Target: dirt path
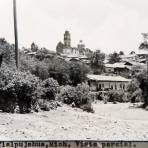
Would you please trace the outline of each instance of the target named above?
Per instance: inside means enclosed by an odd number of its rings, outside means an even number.
[[[29,114],[23,114],[25,115],[17,114],[10,114],[0,113],[0,140],[11,140],[15,139],[26,140],[26,139],[31,140],[41,140],[57,139],[55,140],[62,139],[84,139],[107,140],[148,140],[148,112],[144,110],[137,108],[131,108],[132,104],[124,103],[126,104],[107,104],[97,103],[92,106],[94,106],[95,114],[84,112],[78,109],[74,109],[65,105],[61,107],[56,110],[53,110],[49,112],[44,112]]]

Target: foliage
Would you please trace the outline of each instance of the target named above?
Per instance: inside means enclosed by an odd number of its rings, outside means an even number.
[[[61,105],[58,101],[52,101],[54,100],[49,101],[44,99],[40,99],[38,100],[39,108],[44,111],[49,111],[57,108],[58,107],[62,106]]]
[[[75,86],[80,83],[85,82],[86,78],[86,75],[89,71],[89,67],[82,63],[78,62],[71,62],[69,70],[69,74],[72,85]]]
[[[139,88],[141,89],[142,93],[142,97],[144,102],[143,107],[147,107],[148,105],[148,82],[147,73],[145,70],[140,72],[135,76],[139,83]]]
[[[89,86],[84,83],[82,84],[78,84],[77,87],[67,86],[66,86],[62,88],[58,97],[62,102],[73,106],[73,107],[77,107],[83,109],[84,111],[93,112],[94,112],[92,107],[91,102],[92,102],[89,94]]]
[[[33,42],[31,45],[31,51],[33,52],[37,52],[39,49],[38,45],[37,45]]]
[[[59,57],[55,57],[51,59],[47,59],[46,58],[45,63],[47,63],[48,67],[48,70],[49,76],[53,78],[58,81],[59,84],[62,85],[70,84],[69,70],[70,64],[71,63],[69,63],[64,60],[57,58]]]
[[[45,58],[45,55],[47,55],[47,53],[41,54],[38,58],[38,53],[42,52],[39,50],[38,49],[36,57],[32,57],[25,54],[21,54],[20,61],[20,70],[23,71],[29,71],[36,76],[43,80],[47,79],[47,78],[51,77],[58,81],[59,85],[64,85],[71,84],[75,86],[79,83],[84,82],[86,79],[86,74],[88,73],[89,69],[89,67],[83,63],[79,62],[68,62],[64,60],[59,58],[58,56],[54,56],[49,58]]]
[[[124,92],[122,91],[118,91],[113,90],[109,91],[108,97],[109,95],[109,100],[107,101],[111,102],[115,102],[113,103],[118,102],[125,102],[124,97]]]
[[[112,64],[117,63],[115,62],[120,62],[121,60],[120,55],[116,52],[113,53],[109,55],[109,63]]]
[[[41,61],[39,61],[35,63],[34,71],[32,71],[32,74],[36,75],[38,77],[43,80],[47,79],[48,77],[49,79],[49,76],[47,64]]]
[[[58,99],[62,101],[63,103],[67,104],[71,104],[77,101],[77,95],[75,87],[74,87],[67,85],[68,86],[63,86],[65,87],[61,88],[60,93],[58,97]]]
[[[15,109],[17,105],[19,106],[19,110],[21,113],[30,112],[33,107],[36,103],[36,98],[34,97],[34,93],[37,87],[38,81],[38,80],[36,77],[29,73],[24,73],[17,71],[13,72],[10,70],[6,69],[6,70],[1,71],[4,72],[1,76],[4,78],[2,82],[3,86],[0,89],[0,99],[1,109],[4,111],[10,112],[14,112]],[[8,72],[8,74],[5,73]]]
[[[124,53],[125,52],[121,51],[120,50],[119,55],[124,55]]]
[[[9,84],[9,81],[11,81],[13,73],[13,70],[15,71],[15,70],[11,68],[9,67],[7,66],[9,65],[3,64],[2,65],[0,68],[0,88],[4,87]]]
[[[40,61],[35,58],[27,56],[27,55],[22,54],[20,57],[20,70],[23,71],[29,71],[36,76],[43,80],[47,79],[49,77],[48,68],[47,64],[43,61]]]
[[[148,49],[148,43],[146,42],[142,42],[139,47],[139,49],[145,49],[143,48]]]
[[[45,80],[40,83],[40,85],[37,90],[38,96],[38,98],[50,101],[51,100],[55,100],[56,95],[58,92],[59,85],[57,81],[52,78],[49,78]]]
[[[91,66],[94,71],[94,74],[102,74],[100,73],[104,72],[104,67],[105,69],[103,61],[105,60],[105,55],[103,52],[102,54],[100,50],[98,50],[92,54],[91,61]]]
[[[15,67],[15,59],[14,61],[15,54],[14,49],[14,45],[9,44],[4,38],[0,38],[0,55],[2,55],[2,62],[4,63],[12,66]]]
[[[59,42],[56,47],[57,54],[58,53],[63,53],[64,45],[62,42]]]
[[[131,51],[130,53],[131,55],[135,54],[135,51]]]
[[[141,98],[142,98],[142,91],[139,86],[140,86],[140,84],[138,80],[137,79],[133,79],[130,84],[129,84],[127,89],[128,93],[128,98],[130,98],[130,101],[133,102],[133,103],[139,101],[137,100],[141,101],[143,101],[138,99]]]
[[[42,48],[38,50],[37,50],[36,54],[36,58],[41,61],[45,59],[48,54],[50,53],[49,50],[45,49],[47,48]]]

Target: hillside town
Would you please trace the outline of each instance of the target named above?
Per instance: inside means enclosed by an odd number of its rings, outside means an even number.
[[[121,54],[117,55],[118,57],[117,61],[110,62],[109,59],[109,55],[105,54],[105,58],[104,58],[102,63],[104,67],[104,71],[97,75],[90,71],[87,76],[87,81],[88,83],[91,87],[93,91],[110,90],[126,90],[126,89],[134,74],[140,72],[144,70],[147,70],[147,58],[148,52],[147,43],[148,45],[147,39],[143,35],[144,41],[144,42],[139,45],[137,53],[133,51],[127,55],[125,55],[121,51]],[[56,52],[50,51],[51,52],[45,55],[48,59],[56,55],[59,59],[62,59],[68,62],[81,62],[91,67],[91,58],[93,54],[95,51],[85,47],[85,45],[81,39],[77,46],[78,47],[71,47],[71,41],[72,39],[70,31],[66,30],[64,34],[63,39],[64,43],[61,42],[61,41],[57,44],[56,48]],[[36,45],[33,43],[31,46],[30,51],[26,52],[25,50],[25,53],[30,56],[35,56],[37,53],[36,49]],[[99,65],[94,69],[100,69],[100,65]],[[118,54],[115,51],[114,54]]]
[[[124,120],[129,117],[130,122],[125,124],[131,127],[135,135],[131,135],[131,131],[127,133],[127,138],[140,136],[140,139],[146,139],[145,133],[137,132],[137,128],[133,127],[133,123],[135,120],[140,120],[139,115],[143,117],[146,113],[148,103],[147,100],[147,61],[148,49],[147,34],[142,34],[144,41],[138,45],[138,52],[131,51],[129,55],[125,55],[123,51],[108,54],[101,52],[104,50],[93,50],[86,47],[86,46],[81,39],[76,48],[71,46],[72,36],[70,31],[65,31],[63,38],[64,43],[60,42],[56,44],[56,52],[39,46],[33,42],[29,48],[23,47],[19,52],[19,71],[15,66],[14,45],[9,43],[3,38],[0,39],[0,63],[1,67],[0,76],[0,110],[5,113],[27,113],[22,119],[27,121],[23,126],[21,120],[19,126],[16,127],[18,121],[17,116],[12,116],[12,121],[6,116],[8,123],[8,127],[13,124],[13,126],[18,130],[17,134],[12,133],[11,135],[7,134],[0,134],[10,138],[19,136],[26,139],[34,137],[32,131],[28,136],[23,130],[24,127],[32,130],[31,124],[38,127],[35,120],[39,120],[39,117],[45,125],[42,130],[46,133],[49,126],[54,130],[62,130],[61,136],[66,137],[65,130],[74,138],[70,131],[72,124],[66,125],[66,122],[69,123],[69,119],[74,121],[77,117],[77,121],[74,125],[82,132],[82,127],[78,124],[85,124],[87,126],[91,123],[94,128],[98,127],[98,123],[103,122],[103,125],[109,126],[104,119],[105,115],[107,119],[111,116],[113,123],[110,128],[116,127],[116,129],[123,128],[122,130],[110,130],[111,134],[103,137],[106,139],[126,139],[124,135],[123,129],[126,129],[125,125],[117,124],[114,118]],[[75,137],[87,139],[88,135],[88,129],[84,135],[75,133]],[[142,127],[146,130],[147,125],[136,123],[136,126]],[[38,131],[39,139],[46,138],[43,134]],[[122,136],[118,137],[112,135],[115,131],[116,135],[120,131]],[[53,134],[46,137],[52,138],[57,138],[58,135]],[[140,114],[136,108],[146,108]],[[27,114],[32,112],[34,114],[29,118]],[[106,132],[106,128],[102,128],[100,132]],[[90,135],[90,137],[95,139],[98,137]],[[46,116],[46,122],[41,116]],[[62,129],[60,127],[59,123],[63,124]],[[21,131],[25,133],[24,135],[19,134]],[[129,107],[133,107],[132,113]],[[66,121],[65,123],[61,118],[63,117]],[[58,119],[53,119],[56,115]],[[87,120],[82,118],[86,116]],[[0,126],[4,123],[0,122]],[[37,131],[36,127],[33,131]],[[50,111],[46,113],[43,111]],[[53,120],[55,123],[51,124]],[[27,123],[29,126],[25,127]],[[4,117],[0,114],[1,118]],[[102,119],[98,118],[99,115]]]
[[[147,19],[145,11],[147,11],[147,5],[138,1],[134,3],[130,1],[99,1],[81,0],[69,1],[65,0],[55,1],[44,0],[44,2],[40,0],[36,1],[31,0],[27,1],[19,1],[15,0],[11,1],[4,0],[0,2],[0,17],[2,21],[0,29],[0,122],[0,140],[10,141],[15,139],[24,140],[86,140],[115,140],[119,141],[130,140],[148,140],[148,118],[147,114],[148,106],[148,47]],[[2,143],[0,141],[0,148]]]

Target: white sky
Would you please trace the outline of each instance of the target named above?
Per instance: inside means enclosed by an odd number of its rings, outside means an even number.
[[[100,49],[107,53],[122,50],[127,53],[133,50],[137,50],[138,46],[142,39],[141,32],[148,32],[148,0],[17,0],[18,15],[19,45],[20,47],[24,46],[29,47],[33,41],[40,46],[44,46],[51,50],[55,50],[56,45],[58,41],[63,41],[63,35],[65,30],[68,29],[71,33],[72,42],[72,46],[76,46],[79,40],[82,39],[88,48],[95,49]],[[14,42],[13,33],[13,21],[12,0],[0,0],[0,37],[5,37],[8,41],[12,43]]]

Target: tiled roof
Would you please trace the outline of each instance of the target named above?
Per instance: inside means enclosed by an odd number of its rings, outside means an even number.
[[[88,77],[87,78],[91,80],[100,81],[104,81],[109,82],[107,81],[114,82],[128,82],[132,81],[129,79],[123,78],[125,77],[117,76],[111,76],[97,75],[90,74],[86,76]]]

